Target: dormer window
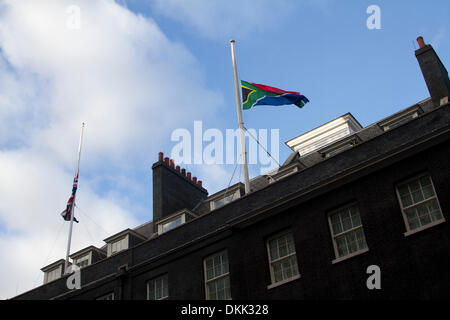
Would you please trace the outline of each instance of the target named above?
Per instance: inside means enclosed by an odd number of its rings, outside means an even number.
[[[349,137],[335,143],[327,147],[320,150],[319,149],[319,153],[325,158],[328,158],[345,151],[355,146],[361,142],[361,140],[356,134]]]
[[[421,106],[414,106],[392,116],[377,123],[383,129],[383,131],[387,131],[402,125],[418,117],[419,117],[419,115],[423,113],[423,110],[419,107]]]
[[[52,270],[47,272],[46,275],[46,280],[45,282],[47,283],[55,280],[61,278],[62,272],[62,266],[58,266],[58,267]]]
[[[308,132],[286,142],[287,146],[296,152],[298,152],[301,157],[317,151],[330,145],[350,135],[354,134],[362,129],[362,127],[356,119],[349,113],[348,113],[340,117],[318,127]]]
[[[72,260],[74,265],[79,266],[77,267],[82,268],[90,265],[97,262],[98,261],[104,259],[106,255],[105,251],[94,246],[89,246],[87,247],[82,249],[70,255],[70,257]]]
[[[121,251],[124,250],[128,249],[128,236],[126,236],[122,238],[111,243],[110,244],[110,255],[112,255]]]
[[[181,225],[181,224],[185,223],[185,216],[184,214],[182,215],[177,217],[165,223],[161,224],[161,233],[163,233]]]
[[[218,208],[226,204],[231,202],[236,199],[240,197],[240,195],[239,191],[237,191],[233,193],[222,198],[218,199],[214,201],[214,208]]]
[[[108,238],[104,240],[107,244],[107,257],[109,257],[120,252],[128,249],[148,239],[136,231],[129,229],[123,231]]]
[[[64,268],[65,260],[61,259],[41,269],[44,273],[44,284],[54,281],[62,277],[62,276],[64,272]]]
[[[281,167],[266,175],[269,181],[269,183],[273,183],[289,176],[299,171],[302,165],[298,162],[284,167]]]
[[[227,204],[240,198],[242,196],[241,195],[245,194],[244,189],[245,189],[243,184],[242,183],[238,183],[234,185],[209,197],[208,200],[210,204],[210,209],[211,211],[219,208]]]
[[[194,214],[194,213],[190,211],[185,209],[186,210],[179,211],[168,217],[159,221],[158,226],[158,234],[161,234],[180,226],[188,221],[192,220],[194,218],[198,216]]]
[[[91,264],[91,253],[89,253],[76,259],[74,259],[74,264],[78,266],[80,268],[82,268]]]

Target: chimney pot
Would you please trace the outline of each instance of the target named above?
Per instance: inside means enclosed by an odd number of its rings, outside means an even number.
[[[166,157],[165,156],[164,161],[166,164],[169,164],[169,159],[170,158]]]
[[[176,171],[179,172],[180,172],[180,166],[177,165],[176,167]]]
[[[197,177],[193,177],[192,179],[194,183],[197,183]]]
[[[174,162],[174,160],[172,159],[170,159],[170,167],[173,168],[175,167]]]
[[[163,152],[159,152],[158,157],[158,161],[163,161]]]
[[[201,187],[202,187],[202,181],[200,180],[198,180],[197,184]]]
[[[184,176],[186,176],[186,169],[182,168],[184,169],[181,169],[181,174]]]
[[[417,39],[417,41],[419,45],[420,48],[426,47],[425,46],[424,40],[422,36],[419,36]]]
[[[191,172],[188,172],[187,175],[187,177],[190,181],[191,179]]]

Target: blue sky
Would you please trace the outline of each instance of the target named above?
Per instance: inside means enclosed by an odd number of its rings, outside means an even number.
[[[207,33],[175,11],[171,13],[161,12],[152,1],[122,1],[132,10],[154,19],[168,37],[186,46],[199,62],[208,87],[223,94],[224,103],[214,116],[203,118],[204,127],[224,129],[236,127],[236,118],[233,76],[231,65],[229,39],[235,39],[239,78],[244,80],[271,85],[287,90],[299,90],[310,99],[311,103],[301,110],[294,106],[278,107],[260,107],[244,112],[245,125],[249,128],[280,128],[280,163],[291,153],[284,142],[300,134],[348,112],[352,113],[364,127],[429,96],[414,54],[417,36],[422,35],[427,43],[433,44],[444,63],[449,60],[449,46],[448,35],[450,23],[446,17],[450,4],[445,1],[437,1],[431,6],[425,2],[415,1],[283,1],[280,6],[286,5],[287,9],[274,12],[276,17],[260,16],[263,21],[268,17],[271,23],[248,28],[244,19],[223,15],[213,15],[236,22],[230,31],[217,26],[211,27],[212,31]],[[381,30],[368,30],[366,20],[370,15],[366,13],[367,6],[377,4],[381,10]],[[162,141],[161,150],[166,152],[172,148],[174,142]],[[259,174],[254,165],[251,169],[252,176]],[[189,119],[186,128],[191,128],[193,119]],[[252,12],[252,5],[243,7]],[[227,170],[231,172],[234,166],[228,166]],[[213,192],[217,191],[217,187],[211,186]]]
[[[40,267],[65,256],[66,226],[59,216],[69,195],[75,167],[79,128],[82,121],[87,121],[81,164],[78,198],[80,224],[75,227],[72,252],[91,244],[101,246],[104,238],[125,228],[132,227],[152,219],[151,166],[160,150],[168,156],[176,143],[169,139],[177,127],[193,131],[194,121],[201,120],[204,128],[235,129],[237,124],[229,39],[235,39],[238,70],[241,79],[303,93],[311,102],[301,110],[294,106],[256,107],[243,113],[246,127],[257,129],[280,129],[280,163],[291,153],[284,142],[348,112],[352,113],[364,127],[429,96],[414,53],[417,36],[422,35],[427,43],[432,44],[445,65],[450,62],[449,21],[450,3],[444,0],[431,2],[413,1],[261,0],[257,1],[157,0],[46,0],[20,1],[2,0],[0,4],[0,182],[0,251],[8,253],[0,259],[0,273],[11,275],[2,280],[0,298],[6,298],[41,284]],[[202,180],[210,194],[227,187],[235,165],[184,165]],[[368,30],[366,9],[371,5],[379,5],[381,12],[381,30]],[[80,9],[81,28],[70,29],[66,23],[74,15],[72,5]],[[251,177],[259,174],[259,167],[250,166]],[[62,228],[61,236],[55,235]]]

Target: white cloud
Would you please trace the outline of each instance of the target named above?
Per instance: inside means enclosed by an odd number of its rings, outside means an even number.
[[[197,61],[182,44],[173,42],[165,36],[153,20],[137,15],[109,0],[77,1],[81,15],[81,29],[70,29],[65,25],[69,16],[66,10],[74,2],[66,0],[50,1],[42,0],[18,1],[6,0],[0,6],[0,242],[0,267],[1,279],[0,298],[9,298],[16,294],[16,286],[19,282],[19,293],[31,289],[35,284],[36,275],[42,266],[65,256],[67,223],[48,261],[44,261],[63,221],[59,214],[64,207],[70,192],[76,158],[79,129],[82,120],[87,122],[78,197],[84,211],[101,226],[90,224],[81,215],[72,247],[76,251],[89,244],[100,245],[108,232],[113,233],[139,224],[133,213],[135,208],[141,210],[139,204],[134,207],[125,194],[118,199],[119,188],[113,184],[108,184],[107,190],[97,190],[103,178],[97,172],[107,172],[105,179],[109,181],[113,173],[123,178],[129,170],[130,163],[148,164],[149,151],[156,155],[155,142],[168,140],[172,129],[182,126],[191,119],[203,118],[206,111],[210,114],[223,102],[220,94],[203,89],[204,80]],[[147,188],[138,182],[126,181],[131,189]]]
[[[296,1],[288,0],[260,0],[244,1],[238,0],[216,1],[192,0],[188,1],[178,0],[151,0],[151,5],[157,12],[173,19],[194,27],[201,35],[211,38],[233,37],[235,34],[244,35],[256,31],[263,31],[274,26],[291,14]]]

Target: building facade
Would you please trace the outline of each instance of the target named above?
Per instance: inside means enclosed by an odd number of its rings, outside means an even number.
[[[362,127],[350,113],[344,115],[287,142],[293,152],[282,166],[273,172],[250,180],[251,192],[246,195],[241,182],[210,196],[202,183],[161,153],[153,166],[153,221],[132,229],[127,229],[106,239],[104,248],[88,247],[72,255],[73,262],[81,267],[81,289],[69,290],[66,284],[69,275],[63,275],[64,259],[41,269],[46,273],[45,284],[12,299],[81,299],[130,300],[189,299],[396,299],[411,298],[428,299],[450,297],[450,165],[450,122],[450,84],[447,71],[432,47],[419,38],[420,47],[415,53],[430,94],[429,98],[366,127]],[[379,274],[381,288],[370,287],[371,275]]]

